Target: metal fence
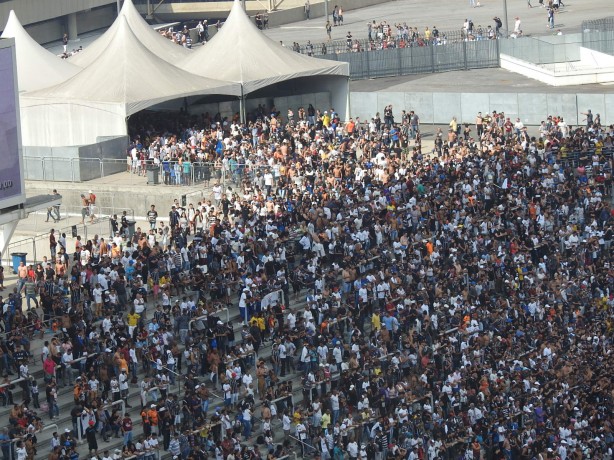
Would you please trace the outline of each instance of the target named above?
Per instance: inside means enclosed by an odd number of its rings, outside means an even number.
[[[133,163],[128,159],[124,160],[99,158],[88,158],[88,168],[99,171],[101,177],[107,177],[112,176],[124,185],[162,185],[178,187],[200,185],[209,186],[216,182],[240,184],[245,177],[252,179],[256,177],[258,170],[262,176],[268,165],[255,165],[224,163],[200,162],[184,162],[180,164],[176,161],[154,164],[153,160],[141,161]],[[32,160],[42,162],[47,169],[54,169],[59,165],[70,164],[71,158],[54,157],[42,158],[37,157]],[[110,215],[121,212],[123,208],[115,208],[113,204],[113,196],[107,197],[110,205],[103,214]],[[79,175],[72,175],[68,174],[62,179],[54,179],[66,182],[82,182]],[[24,163],[30,162],[31,158],[24,155]],[[152,176],[151,171],[156,171],[157,183]],[[70,212],[80,212],[78,209]]]
[[[319,56],[330,60],[348,62],[350,66],[350,74],[352,79],[365,79],[427,73],[499,67],[499,40],[479,40],[477,41],[462,41],[439,46],[428,46],[387,49],[374,52],[354,52]]]
[[[50,259],[49,236],[49,231],[15,241],[13,241],[4,247],[4,252],[1,254],[4,267],[12,266],[12,259],[11,254],[16,253],[27,253],[26,260],[27,264],[34,264],[42,261],[44,256]],[[74,252],[76,235],[80,236],[83,243],[97,235],[100,237],[107,238],[111,235],[111,229],[109,216],[96,219],[91,225],[87,220],[85,224],[77,223],[77,224],[60,227],[53,227],[55,231],[56,239],[62,234],[66,234],[66,253],[71,254]]]
[[[295,52],[317,56],[350,52],[362,52],[377,51],[396,48],[405,48],[414,47],[435,46],[455,43],[467,40],[472,41],[482,40],[487,38],[487,34],[482,28],[480,34],[476,28],[474,34],[468,34],[463,30],[439,31],[436,37],[427,38],[424,33],[413,32],[409,35],[399,36],[395,34],[392,36],[386,36],[382,34],[373,33],[371,38],[348,38],[316,43],[293,43],[292,48]]]
[[[127,169],[127,160],[123,159],[115,159],[104,162],[100,162],[100,158],[91,158],[51,156],[43,157],[24,155],[24,170],[26,178],[30,180],[60,181],[71,182],[79,182],[86,181],[114,174]]]
[[[604,31],[608,30],[610,31],[614,31],[614,16],[607,17],[593,20],[584,20],[581,24],[581,29],[584,33],[584,31]]]
[[[602,29],[592,29],[583,31],[582,36],[582,46],[596,51],[612,55],[614,55],[614,28],[607,29],[606,27]]]

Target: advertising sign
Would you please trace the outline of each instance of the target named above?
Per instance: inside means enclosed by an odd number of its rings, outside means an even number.
[[[0,40],[0,209],[21,204],[25,201],[25,190],[23,180],[23,171],[21,163],[21,151],[18,97],[17,90],[14,42],[11,38],[7,40]]]

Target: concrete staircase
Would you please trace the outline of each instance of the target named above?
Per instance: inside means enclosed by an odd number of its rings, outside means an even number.
[[[72,422],[70,413],[74,406],[73,387],[69,385],[58,390],[59,419],[49,420],[48,413],[34,409],[43,421],[45,426],[43,430],[37,434],[37,444],[38,450],[35,460],[46,460],[50,451],[50,442],[54,431],[61,435],[67,427],[72,430]],[[52,337],[50,332],[46,332],[43,339],[36,337],[31,340],[31,352],[34,356],[35,363],[30,365],[30,372],[39,384],[39,399],[41,403],[45,403],[45,388],[43,383],[43,372],[40,360],[40,353],[44,340],[48,340]],[[143,432],[140,414],[141,410],[139,384],[131,384],[128,401],[132,409],[127,409],[133,421],[133,440],[137,439]],[[123,445],[123,438],[111,438],[107,443],[98,435],[98,445],[100,454],[107,449],[112,455],[114,449],[121,449]],[[220,391],[214,391],[208,379],[200,378],[200,382],[205,383],[212,391],[212,397],[209,408],[209,416],[217,406],[223,406],[223,400],[220,396]],[[235,334],[237,341],[241,341],[240,332],[242,325],[237,306],[230,308],[230,318],[235,326]],[[298,300],[290,300],[290,307],[291,311],[298,311],[304,308],[306,304],[304,292]],[[262,345],[259,351],[259,358],[269,361],[271,351],[271,342]],[[22,400],[22,389],[18,382],[12,391],[14,402],[19,404]],[[81,458],[88,458],[89,454],[86,440],[77,446]],[[301,384],[293,384],[295,404],[302,400]],[[7,420],[11,406],[0,407],[0,418]],[[169,387],[169,394],[180,394],[180,386],[177,384]],[[283,437],[283,432],[279,428],[274,434],[276,441]],[[255,419],[253,433],[260,434],[257,417]],[[298,379],[298,374],[291,374],[286,380]],[[160,457],[170,456],[170,454],[161,450]],[[145,376],[141,368],[139,368],[139,379]],[[255,413],[256,415],[261,405],[257,402]],[[183,394],[183,385],[181,385],[181,394]],[[237,304],[236,298],[232,305]],[[280,425],[278,420],[275,426]]]

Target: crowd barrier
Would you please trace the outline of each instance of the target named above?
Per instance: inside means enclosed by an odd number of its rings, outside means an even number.
[[[101,174],[105,174],[105,165],[121,162],[125,164],[125,171],[135,178],[141,178],[140,182],[142,186],[143,176],[149,176],[153,172],[157,177],[155,182],[148,185],[164,185],[177,187],[197,185],[201,184],[207,186],[215,184],[215,183],[241,185],[244,179],[253,180],[258,174],[263,175],[269,169],[274,172],[268,165],[249,165],[242,163],[226,164],[207,162],[186,162],[182,164],[176,162],[155,162],[151,160],[146,160],[133,163],[127,159],[123,160],[99,158],[88,159],[93,166],[100,169]],[[595,149],[584,151],[574,151],[561,153],[561,160],[565,165],[578,166],[585,162],[589,163]],[[35,158],[50,168],[54,167],[52,162],[65,160],[57,157]],[[373,68],[367,67],[361,71],[367,74],[379,73],[381,68]],[[602,154],[610,158],[614,149],[604,149]],[[23,161],[28,162],[32,158],[25,156]],[[437,66],[453,65],[439,62]],[[124,209],[116,208],[113,213],[120,212]],[[127,176],[126,184],[130,184],[130,177]],[[356,61],[352,64],[359,66],[360,62]],[[357,59],[361,60],[361,55],[357,55]],[[461,124],[466,121],[460,120]],[[115,175],[115,172],[108,175]],[[401,63],[401,67],[405,64]]]

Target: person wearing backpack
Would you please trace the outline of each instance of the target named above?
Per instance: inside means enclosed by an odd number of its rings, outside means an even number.
[[[499,37],[500,34],[500,30],[502,26],[503,25],[501,19],[498,17],[496,15],[493,19],[495,22],[495,33],[496,37]]]

